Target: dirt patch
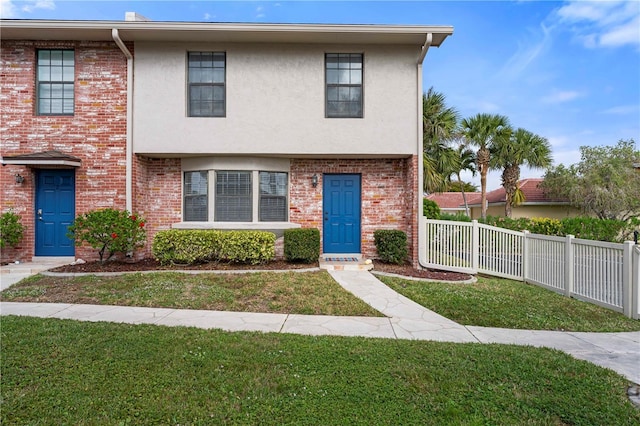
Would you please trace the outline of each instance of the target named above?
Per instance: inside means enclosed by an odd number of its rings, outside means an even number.
[[[161,265],[158,261],[149,258],[132,263],[120,261],[110,261],[103,264],[99,262],[89,262],[82,264],[66,265],[50,269],[54,272],[78,273],[146,271],[155,270],[169,271],[174,270],[209,270],[213,271],[236,270],[292,270],[319,267],[317,262],[309,264],[303,263],[291,263],[283,261],[274,261],[258,265],[212,262],[208,263],[192,265]],[[470,279],[469,275],[460,273],[429,269],[417,269],[409,265],[400,265],[388,264],[378,261],[374,261],[374,270],[406,276],[436,280],[457,281],[462,281]]]

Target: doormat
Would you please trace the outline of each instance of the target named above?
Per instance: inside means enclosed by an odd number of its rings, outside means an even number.
[[[358,262],[358,258],[354,257],[325,257],[324,260],[328,262]]]

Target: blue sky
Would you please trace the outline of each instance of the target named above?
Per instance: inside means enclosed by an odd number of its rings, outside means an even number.
[[[514,127],[522,127],[548,139],[552,145],[555,164],[571,164],[580,160],[578,147],[613,145],[620,139],[633,139],[640,144],[640,1],[398,1],[112,1],[0,0],[2,18],[50,19],[122,20],[126,11],[135,11],[155,21],[199,21],[222,22],[395,24],[452,25],[455,33],[438,49],[430,49],[424,64],[424,89],[432,87],[446,95],[448,104],[456,108],[464,118],[482,112],[506,115]],[[491,172],[488,181],[488,190],[500,186],[500,172]],[[542,177],[542,171],[524,169],[521,177]],[[479,185],[479,177],[465,177]]]

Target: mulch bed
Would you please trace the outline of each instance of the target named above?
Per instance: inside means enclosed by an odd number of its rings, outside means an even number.
[[[182,270],[210,270],[214,271],[235,270],[292,270],[319,267],[317,262],[309,264],[293,263],[282,261],[274,261],[258,265],[234,264],[214,262],[192,265],[162,265],[154,259],[148,258],[132,263],[116,260],[106,262],[102,265],[99,261],[81,264],[60,266],[49,270],[53,272],[76,273],[144,271],[157,270],[161,271]],[[470,279],[470,275],[459,273],[428,269],[416,269],[409,265],[402,265],[388,264],[378,261],[374,261],[374,270],[404,276],[437,280],[456,281],[462,281]]]

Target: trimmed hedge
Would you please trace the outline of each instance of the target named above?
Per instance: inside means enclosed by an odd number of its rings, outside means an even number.
[[[407,237],[405,232],[398,230],[376,230],[374,233],[374,240],[379,257],[383,262],[403,265],[407,261],[408,254]]]
[[[618,243],[632,239],[633,231],[640,226],[640,220],[632,219],[627,222],[613,219],[602,219],[590,217],[569,217],[560,219],[542,218],[521,218],[515,219],[503,217],[495,217],[489,216],[484,220],[479,219],[478,222],[502,228],[518,231],[528,230],[532,233],[553,236],[561,236],[572,235],[577,238]],[[441,219],[450,220],[461,220],[445,215],[441,215]]]
[[[314,228],[296,228],[294,229],[288,229],[284,231],[284,250],[285,260],[289,262],[297,262],[312,263],[318,260],[320,255],[320,233],[318,229]]]
[[[163,264],[171,263],[184,264],[204,263],[211,261],[222,261],[238,263],[260,264],[272,260],[275,256],[275,234],[263,231],[231,231],[209,230],[192,230],[172,229],[160,231],[154,236],[152,251],[154,258]]]

